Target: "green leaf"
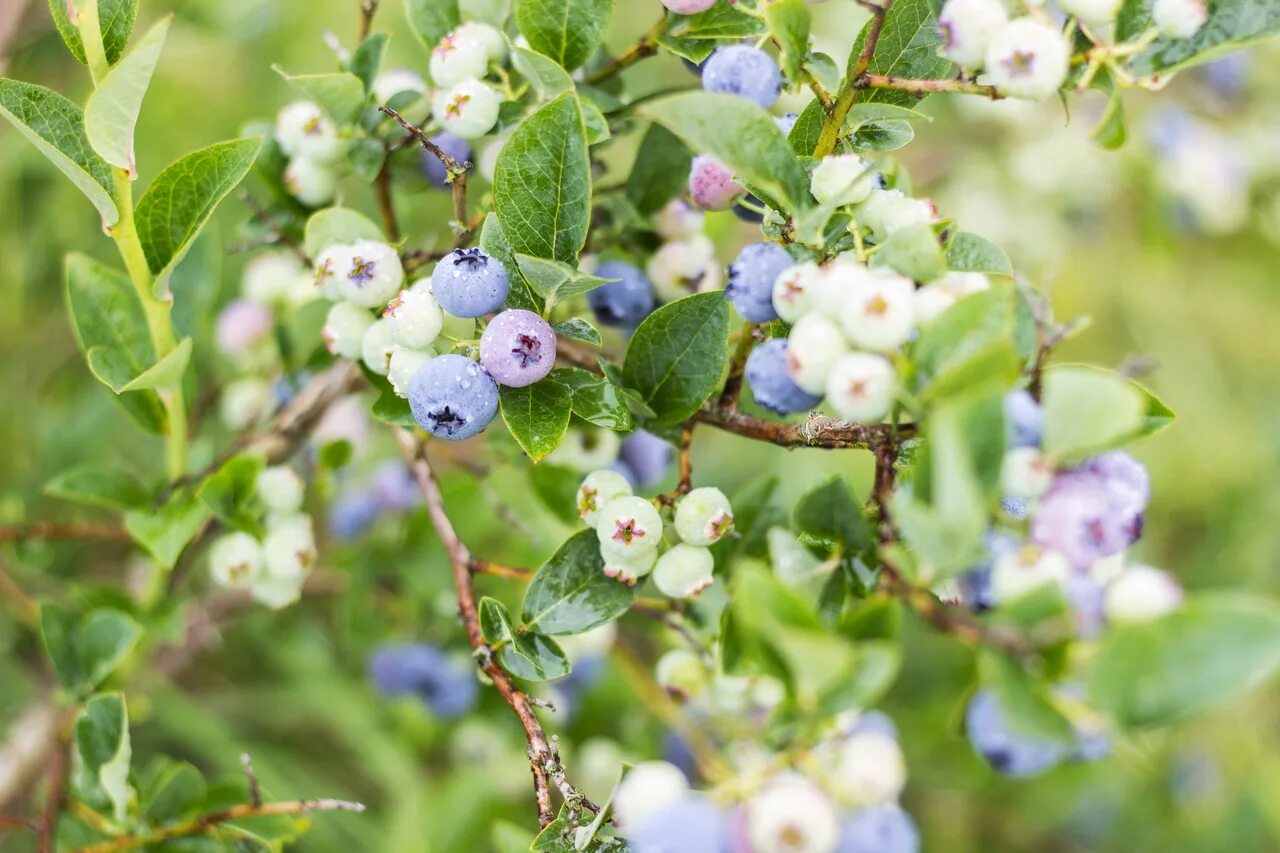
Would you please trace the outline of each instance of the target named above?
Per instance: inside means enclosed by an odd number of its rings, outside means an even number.
[[[131,281],[123,274],[83,255],[71,253],[66,260],[67,301],[77,338],[94,374],[115,391],[114,383],[117,379],[121,389],[132,379],[145,373],[156,361],[143,306]],[[117,398],[140,423],[153,432],[162,432],[166,420],[164,406],[153,391],[121,393]]]
[[[532,461],[538,462],[552,452],[560,443],[567,429],[572,406],[572,393],[569,388],[555,381],[545,379],[524,387],[500,386],[500,408],[503,419],[512,435]]]
[[[536,111],[515,129],[499,154],[494,176],[494,208],[502,227],[502,233],[514,252],[574,264],[585,242],[591,207],[591,185],[586,136],[577,98],[567,91]]]
[[[874,258],[877,265],[884,265],[916,281],[931,281],[946,271],[946,259],[932,226],[926,223],[895,229],[881,245]]]
[[[642,107],[639,113],[664,126],[694,150],[710,153],[728,165],[738,178],[748,183],[777,209],[798,213],[812,205],[806,173],[781,131],[766,112],[756,105],[733,95],[704,92],[688,92],[661,98]]]
[[[555,368],[550,375],[551,379],[572,389],[572,413],[597,426],[616,431],[629,431],[632,427],[632,416],[622,392],[607,377],[595,374],[580,368]]]
[[[1005,283],[963,298],[923,329],[910,350],[916,366],[916,390],[926,402],[935,402],[955,396],[981,396],[1010,387],[1020,373],[1021,364],[1014,347],[1015,288]]]
[[[54,605],[44,604],[40,610],[42,639],[59,681],[66,689],[79,693],[91,691],[111,675],[142,637],[143,627],[125,613],[110,609],[96,610],[76,621]]]
[[[1077,365],[1057,367],[1046,372],[1043,383],[1042,404],[1044,412],[1043,451],[1058,461],[1072,462],[1125,442],[1143,427],[1147,402],[1126,378],[1105,370]]]
[[[174,495],[160,510],[142,509],[127,512],[124,521],[126,529],[135,540],[165,568],[172,568],[187,545],[208,519],[210,512],[205,504],[189,494]]]
[[[12,80],[0,78],[0,113],[86,195],[100,213],[105,226],[113,226],[119,221],[119,213],[112,196],[113,178],[110,165],[93,150],[86,132],[84,118],[79,107],[61,95],[43,87]],[[50,0],[56,4],[61,0]]]
[[[1091,702],[1126,726],[1138,727],[1164,724],[1189,717],[1237,698],[1270,680],[1280,668],[1280,606],[1272,599],[1245,592],[1213,592],[1190,596],[1180,609],[1154,621],[1115,628],[1106,635],[1085,678]]]
[[[867,69],[868,73],[910,79],[943,79],[952,76],[953,64],[938,53],[941,44],[937,28],[936,11],[932,0],[896,0],[888,8],[881,32]],[[883,89],[862,89],[856,95],[857,102],[877,102],[910,106],[923,99],[909,93]],[[867,37],[871,21],[861,31],[850,54],[849,68],[856,62]]]
[[[523,632],[514,628],[509,611],[504,604],[490,597],[483,597],[479,603],[481,629],[487,643],[497,647],[497,660],[512,676],[532,681],[544,681],[557,679],[569,674],[570,666],[567,658],[558,644],[549,637],[540,634]]]
[[[127,815],[130,796],[128,781],[130,763],[132,755],[127,713],[123,695],[119,693],[108,693],[95,696],[88,700],[75,723],[74,738],[78,785],[95,799],[102,795],[111,804],[115,821],[123,821]]]
[[[102,34],[104,50],[108,63],[115,64],[124,53],[135,23],[140,0],[97,0],[100,30]],[[69,18],[67,0],[49,0],[49,8],[56,27],[73,56],[81,63],[88,64],[81,35],[78,28]]]
[[[404,0],[405,15],[413,31],[428,49],[433,49],[440,40],[451,31],[460,25],[461,21],[457,0]]]
[[[111,70],[90,95],[85,108],[85,131],[90,144],[107,162],[132,174],[137,175],[134,147],[135,128],[144,97],[161,54],[173,17],[170,13],[151,29],[128,56]]]
[[[816,538],[837,543],[846,553],[862,550],[870,546],[871,540],[861,507],[848,484],[839,476],[834,476],[809,491],[797,502],[794,512],[793,522],[796,529]]]
[[[587,142],[589,146],[594,146],[611,138],[611,133],[608,122],[600,108],[595,102],[586,98],[579,98],[579,103],[583,119]]]
[[[542,101],[548,100],[574,88],[574,82],[567,72],[559,64],[540,53],[522,47],[511,45],[512,63],[516,71],[530,83]]]
[[[256,526],[256,516],[251,507],[256,491],[258,478],[265,465],[263,458],[257,454],[243,453],[230,459],[200,485],[197,494],[213,514],[221,521],[235,528],[252,529]]]
[[[1158,397],[1143,385],[1131,379],[1130,383],[1145,400],[1145,413],[1142,425],[1134,438],[1139,438],[1157,433],[1172,423],[1176,416],[1174,412]]]
[[[511,284],[504,306],[508,308],[518,308],[539,313],[543,310],[545,304],[525,278],[516,262],[512,249],[506,238],[496,214],[491,213],[486,216],[480,232],[480,246],[485,252],[499,261],[507,271]]]
[[[634,588],[604,575],[598,540],[593,530],[582,530],[567,540],[547,562],[537,570],[526,591],[522,606],[522,618],[526,627],[549,635],[579,634],[617,618],[627,611],[636,596]]]
[[[144,819],[153,824],[164,824],[192,816],[199,811],[207,796],[207,784],[198,769],[189,763],[173,761],[165,764],[140,792],[139,798]]]
[[[304,247],[307,255],[313,259],[332,245],[353,242],[364,239],[382,241],[386,239],[380,227],[359,212],[351,209],[339,207],[331,207],[315,212],[307,221],[305,228]]]
[[[190,360],[193,340],[184,337],[170,352],[151,367],[127,382],[123,387],[116,389],[117,393],[142,390],[169,388],[180,382]],[[90,365],[92,370],[94,351],[90,351]]]
[[[596,49],[612,12],[613,0],[516,0],[515,17],[520,31],[528,41],[532,49],[554,60],[567,71],[573,71],[582,65]]]
[[[1200,30],[1190,38],[1180,39],[1161,36],[1146,50],[1131,61],[1130,69],[1139,76],[1159,72],[1163,75],[1206,62],[1280,32],[1280,7],[1271,0],[1219,0],[1208,3],[1209,18]],[[1116,41],[1130,41],[1136,39],[1154,25],[1151,11],[1155,0],[1125,0],[1116,19]]]
[[[658,308],[641,323],[629,343],[623,367],[626,386],[637,390],[646,404],[654,410],[658,424],[673,424],[687,419],[719,388],[728,362],[729,308],[721,292],[708,292],[688,296]]]
[[[349,64],[349,71],[361,81],[366,96],[371,95],[374,81],[380,72],[390,36],[383,33],[369,35],[356,49]]]
[[[893,151],[903,148],[915,138],[915,131],[907,121],[889,121],[866,123],[860,126],[848,139],[849,148],[860,153]]]
[[[782,70],[785,77],[790,80],[800,80],[801,69],[808,52],[811,18],[808,6],[805,0],[775,0],[764,7],[764,16],[773,37],[782,50]]]
[[[587,820],[588,816],[578,815],[576,822],[568,806],[562,805],[556,819],[543,828],[534,840],[531,847],[525,848],[533,853],[630,853],[630,849],[625,842],[613,837],[592,836],[583,843],[578,836],[594,823]],[[607,802],[601,811],[609,809]]]
[[[386,153],[382,142],[372,137],[353,139],[346,149],[347,160],[351,167],[352,174],[360,181],[370,183],[374,181],[381,170],[386,158]]]
[[[680,196],[687,188],[690,164],[693,153],[677,136],[660,124],[651,124],[641,140],[627,183],[627,196],[640,214],[646,216],[656,213],[672,200]]]
[[[601,346],[603,342],[600,333],[591,323],[584,319],[575,317],[552,325],[552,327],[557,336],[582,341],[597,346]]]
[[[364,83],[356,75],[346,72],[337,72],[317,74],[291,75],[278,66],[272,68],[279,74],[295,89],[307,99],[315,103],[339,126],[350,123],[358,117],[367,102]]]
[[[218,205],[240,182],[251,168],[262,146],[261,138],[249,138],[220,143],[183,156],[158,175],[137,205],[135,220],[149,268],[161,278],[178,263],[209,219]]]
[[[983,684],[993,691],[1012,730],[1026,737],[1067,747],[1075,744],[1077,736],[1073,726],[1054,706],[1044,685],[1035,681],[1016,663],[1000,653],[987,650],[978,660]]]
[[[564,263],[523,254],[515,254],[514,259],[524,279],[534,292],[543,298],[547,306],[553,306],[558,303],[588,292],[605,283],[605,279],[582,273],[574,266]]]
[[[1127,138],[1127,132],[1122,98],[1118,90],[1111,93],[1107,107],[1093,132],[1092,137],[1102,148],[1109,150],[1116,150],[1123,146]]]
[[[708,10],[689,16],[668,15],[672,25],[669,35],[674,38],[693,40],[735,40],[762,35],[766,31],[764,22],[759,16],[750,14],[738,8],[732,0],[721,0]]]
[[[952,270],[1004,275],[1013,275],[1013,267],[1004,251],[993,243],[977,234],[962,231],[954,233],[947,245],[946,258],[948,267]]]
[[[115,469],[86,464],[62,472],[45,485],[44,492],[49,496],[81,504],[111,509],[124,509],[141,505],[148,499],[148,492],[133,475]]]

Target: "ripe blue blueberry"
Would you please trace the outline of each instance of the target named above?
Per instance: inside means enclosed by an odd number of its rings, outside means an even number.
[[[403,463],[397,460],[391,460],[382,464],[375,470],[369,486],[369,493],[376,506],[381,510],[410,510],[422,503],[423,497],[416,480]]]
[[[858,810],[843,821],[836,853],[916,853],[920,847],[919,833],[911,816],[895,803],[883,803]]]
[[[461,164],[471,161],[473,154],[470,143],[448,132],[442,132],[430,137],[430,141]],[[441,161],[433,152],[425,150],[422,153],[421,170],[424,177],[431,185],[441,188],[449,187],[447,170]]]
[[[703,67],[702,82],[706,91],[738,95],[768,110],[775,102],[781,91],[783,81],[781,73],[775,61],[763,50],[747,45],[733,45],[717,49],[708,59]]]
[[[425,644],[386,645],[376,651],[369,663],[369,676],[378,691],[388,696],[410,693],[416,695],[438,715],[449,718],[463,715],[475,705],[478,693],[478,681],[468,667],[455,661],[440,648]]]
[[[767,323],[778,317],[772,302],[773,285],[779,274],[793,265],[793,260],[786,250],[774,244],[763,242],[755,242],[743,248],[728,268],[728,281],[725,291],[726,296],[744,318],[754,323]]]
[[[659,483],[666,475],[672,458],[672,446],[664,440],[644,430],[638,429],[622,443],[619,453],[619,459],[633,476],[636,487],[647,488]]]
[[[1026,390],[1017,390],[1008,393],[1004,399],[1004,411],[1006,422],[1007,442],[1014,447],[1038,447],[1041,441],[1043,422],[1043,414],[1040,406]]]
[[[614,261],[602,264],[594,271],[597,277],[606,279],[606,283],[588,293],[588,302],[599,322],[606,325],[627,328],[635,328],[655,307],[655,297],[651,283],[641,271],[626,263]]]
[[[693,850],[702,853],[726,853],[729,849],[729,830],[727,818],[708,797],[691,793],[649,814],[634,828],[628,828],[627,841],[633,853],[688,853]]]
[[[744,369],[756,403],[780,415],[812,409],[820,403],[822,398],[804,391],[791,378],[787,371],[786,340],[781,338],[773,338],[759,345],[751,352]]]
[[[412,413],[419,426],[437,437],[448,440],[463,440],[482,432],[497,414],[499,396],[497,385],[485,370],[471,360],[456,354],[446,354],[432,359],[419,370],[410,383],[408,397]]]
[[[358,490],[338,497],[332,504],[329,511],[328,526],[331,534],[337,541],[351,541],[363,534],[378,519],[379,507],[373,496],[367,490]]]
[[[510,309],[500,313],[489,323],[479,342],[480,363],[499,384],[511,387],[525,387],[545,377],[553,367],[556,356],[556,337],[550,325],[539,315],[523,309]]]
[[[458,317],[475,318],[499,310],[506,298],[510,287],[509,277],[503,265],[479,248],[453,250],[436,265],[431,278],[433,292],[437,301],[446,312]]]
[[[1062,744],[1012,731],[1007,713],[996,694],[987,688],[974,693],[966,711],[966,733],[975,750],[995,771],[1011,777],[1024,777],[1037,775],[1051,768],[1067,757],[1067,751]]]

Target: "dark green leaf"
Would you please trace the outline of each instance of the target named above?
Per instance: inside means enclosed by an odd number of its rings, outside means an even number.
[[[208,519],[210,513],[206,505],[191,495],[181,493],[174,496],[159,510],[142,509],[129,511],[125,517],[125,527],[132,537],[165,568],[171,568],[187,545]]]
[[[796,504],[793,521],[796,529],[816,538],[836,543],[847,552],[862,550],[870,546],[870,537],[861,507],[848,484],[840,476],[835,476],[806,493]]]
[[[377,33],[369,36],[357,47],[350,61],[350,72],[362,82],[366,96],[372,94],[373,84],[381,69],[389,38],[386,34]]]
[[[558,368],[552,371],[550,378],[567,386],[573,392],[572,409],[574,414],[597,426],[616,431],[629,431],[632,426],[632,417],[621,391],[608,378],[580,368]]]
[[[715,5],[705,11],[689,16],[670,15],[669,19],[673,24],[669,34],[673,37],[694,40],[736,40],[765,34],[765,23],[760,17],[741,10],[730,0],[720,0]]]
[[[642,322],[629,343],[623,369],[626,386],[637,390],[646,404],[652,408],[659,424],[674,424],[689,418],[720,385],[728,362],[729,308],[721,292],[708,292],[685,297],[657,309]]]
[[[53,497],[82,504],[112,509],[125,509],[141,505],[149,497],[145,488],[133,475],[115,469],[86,464],[63,472],[48,482],[44,488],[45,493]]]
[[[779,44],[782,52],[782,69],[785,77],[790,80],[799,80],[802,67],[808,52],[811,18],[808,6],[805,0],[775,0],[764,7],[764,16],[774,40]]]
[[[613,0],[516,0],[515,14],[517,25],[532,49],[554,60],[568,71],[573,71],[582,65],[596,49],[612,11]]]
[[[252,530],[256,528],[257,514],[253,511],[252,504],[256,491],[258,477],[265,465],[263,458],[256,454],[242,453],[229,460],[203,482],[198,489],[199,497],[220,521],[235,528]]]
[[[497,216],[491,213],[486,216],[480,234],[480,246],[485,252],[499,261],[508,273],[511,285],[504,307],[525,309],[539,314],[543,309],[544,303],[526,280],[515,260],[513,252],[505,237]]]
[[[940,41],[937,28],[936,11],[932,0],[896,0],[889,6],[880,35],[867,69],[868,73],[910,79],[943,79],[951,76],[953,67],[949,60],[939,55]],[[860,102],[877,102],[911,106],[921,99],[909,93],[885,89],[864,89],[857,93],[856,100]],[[870,25],[869,21],[860,34],[850,54],[849,67],[853,66],[862,50]]]
[[[642,139],[627,184],[627,195],[639,213],[647,216],[655,213],[684,192],[687,187],[692,152],[677,136],[660,124],[650,125]]]
[[[993,243],[977,234],[962,231],[954,233],[947,245],[947,265],[951,270],[976,272],[1005,275],[1012,275],[1013,267],[1004,251]]]
[[[90,691],[105,680],[134,648],[142,635],[142,627],[128,615],[117,610],[105,609],[96,610],[79,619],[74,619],[53,605],[41,606],[41,632],[44,644],[60,683],[68,689],[80,693]]]
[[[1160,72],[1163,76],[1180,69],[1207,62],[1217,57],[1280,32],[1280,6],[1270,0],[1219,0],[1208,3],[1209,18],[1201,29],[1189,39],[1178,39],[1161,36],[1144,52],[1132,60],[1131,69],[1141,75]],[[1155,0],[1125,0],[1116,19],[1116,41],[1130,41],[1136,39],[1153,26],[1152,10]]]
[[[605,279],[583,273],[575,267],[568,264],[523,254],[515,254],[514,259],[524,280],[534,292],[541,296],[547,305],[552,305],[586,293],[605,283]]]
[[[526,627],[551,635],[582,633],[616,618],[626,612],[635,598],[634,588],[604,575],[598,540],[593,530],[584,530],[574,535],[537,571],[526,592],[522,607],[522,618]]]
[[[165,765],[140,793],[140,803],[145,819],[157,825],[175,821],[195,815],[204,803],[207,793],[207,786],[203,777],[197,768],[187,762],[173,762]]]
[[[567,429],[572,407],[572,392],[565,386],[549,379],[544,379],[531,385],[519,388],[500,386],[500,407],[503,419],[512,435],[523,450],[535,463],[544,458],[559,445]]]
[[[558,337],[579,340],[597,346],[601,346],[603,342],[599,331],[587,320],[580,318],[571,318],[551,326]]]
[[[130,764],[132,755],[127,713],[123,695],[119,693],[108,693],[95,696],[88,700],[75,723],[74,740],[77,770],[77,783],[85,793],[94,798],[105,798],[112,806],[115,819],[119,822],[126,817],[130,798],[128,781]]]
[[[557,679],[569,674],[570,666],[567,658],[557,643],[549,637],[541,634],[514,629],[509,612],[504,604],[490,597],[483,597],[479,604],[482,633],[489,644],[498,647],[497,659],[501,666],[515,677],[532,681],[545,681]]]

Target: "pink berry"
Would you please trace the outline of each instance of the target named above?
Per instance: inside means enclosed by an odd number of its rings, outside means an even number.
[[[722,210],[730,208],[738,197],[744,193],[745,189],[733,180],[733,174],[727,165],[710,155],[702,154],[693,159],[689,181],[689,191],[695,205],[707,210]]]

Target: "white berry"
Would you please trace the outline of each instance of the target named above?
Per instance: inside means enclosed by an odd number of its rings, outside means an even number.
[[[1160,32],[1167,37],[1181,39],[1192,38],[1208,20],[1208,9],[1206,0],[1155,0],[1152,10],[1153,19]]]
[[[835,206],[860,203],[866,199],[873,188],[874,175],[868,163],[855,154],[840,154],[825,156],[814,169],[811,178],[811,193],[821,204]]]
[[[484,76],[488,66],[489,54],[485,45],[472,33],[455,30],[442,38],[432,51],[429,63],[429,71],[432,79],[438,87],[452,87],[464,82],[478,79]]]
[[[837,749],[833,782],[839,797],[850,805],[860,807],[895,800],[906,784],[906,767],[900,746],[893,737],[883,732],[870,730],[855,733],[841,742]]]
[[[270,520],[266,537],[263,543],[266,573],[271,577],[281,580],[302,580],[315,564],[317,556],[310,515],[293,514],[280,517],[274,517]]]
[[[787,339],[787,370],[790,377],[801,389],[812,394],[822,394],[827,386],[827,379],[836,363],[846,353],[848,348],[842,332],[833,320],[821,313],[807,313],[795,323]]]
[[[683,772],[673,764],[663,761],[648,761],[637,764],[628,771],[619,784],[613,800],[613,807],[622,829],[638,827],[649,816],[680,799],[689,790],[689,783]]]
[[[782,271],[774,281],[772,293],[773,306],[780,318],[789,323],[795,323],[810,310],[813,285],[820,273],[817,265],[811,262],[804,262],[790,267]]]
[[[1133,565],[1127,567],[1106,586],[1104,602],[1104,611],[1107,621],[1114,624],[1136,623],[1157,618],[1177,608],[1183,600],[1183,590],[1174,578],[1167,572],[1145,565]]]
[[[714,559],[709,548],[681,543],[674,546],[659,557],[653,572],[655,586],[665,595],[672,598],[687,598],[697,595],[713,583]]]
[[[252,536],[243,532],[232,532],[219,537],[210,548],[210,572],[215,583],[226,588],[239,588],[246,587],[250,581],[262,573],[265,565],[265,558],[261,544]]]
[[[337,176],[332,166],[309,157],[299,156],[290,161],[283,174],[283,181],[288,192],[301,203],[312,208],[324,206],[335,198],[337,186]]]
[[[668,692],[686,701],[698,695],[706,688],[708,680],[707,666],[699,655],[689,649],[678,648],[665,652],[655,664],[654,677],[656,682]]]
[[[397,346],[391,337],[390,330],[385,320],[377,319],[366,330],[362,338],[360,357],[367,368],[378,375],[385,376],[389,373],[391,356]]]
[[[308,101],[297,101],[286,106],[278,113],[275,131],[276,140],[286,155],[291,158],[306,158],[321,163],[331,163],[338,159],[343,152],[343,144],[335,126],[318,105]]]
[[[362,351],[364,335],[374,323],[374,318],[367,310],[346,301],[335,303],[329,310],[325,323],[321,330],[321,336],[331,354],[350,359],[360,358]]]
[[[797,774],[785,774],[775,778],[747,803],[747,834],[753,850],[771,853],[831,853],[835,852],[839,831],[838,818],[833,805],[827,796],[811,782]]]
[[[825,387],[826,398],[833,411],[842,418],[862,423],[879,423],[889,414],[897,389],[897,379],[892,363],[882,356],[865,353],[849,353],[839,358],[833,365],[829,373]]]
[[[1003,459],[1001,471],[1001,487],[1004,494],[1011,497],[1022,499],[1034,499],[1044,494],[1052,484],[1053,476],[1053,467],[1037,447],[1016,447],[1007,451]]]
[[[350,261],[337,269],[339,289],[343,298],[355,304],[370,308],[381,308],[400,290],[404,280],[403,266],[395,249],[379,241],[362,240],[352,245]]]
[[[577,492],[577,509],[579,517],[589,526],[594,528],[598,524],[600,510],[615,499],[632,495],[633,491],[631,485],[625,477],[616,471],[607,469],[598,469],[585,476]]]
[[[1069,15],[1073,15],[1085,22],[1094,26],[1103,26],[1112,21],[1115,17],[1120,5],[1120,0],[1057,0],[1062,11]]]
[[[856,218],[859,225],[869,229],[874,237],[880,241],[887,239],[893,232],[906,227],[932,223],[936,216],[936,210],[930,202],[905,196],[900,190],[883,190],[877,189],[872,191],[864,203],[857,209]]]
[[[245,298],[251,302],[266,306],[297,305],[308,301],[314,294],[311,278],[304,264],[292,253],[280,251],[271,251],[257,255],[245,267],[242,279],[242,287]],[[299,296],[300,290],[307,298]]]
[[[667,242],[652,255],[646,267],[647,274],[658,296],[665,301],[673,301],[691,293],[718,289],[722,283],[721,266],[715,255],[714,245],[710,239],[701,234],[686,240],[676,240]]]
[[[478,21],[465,21],[454,31],[459,37],[472,39],[483,45],[490,63],[501,64],[505,61],[507,54],[507,42],[503,33],[494,26]]]
[[[404,348],[423,349],[435,342],[442,330],[444,319],[443,312],[433,296],[430,279],[421,279],[406,289],[402,290],[388,302],[382,316],[388,322],[393,340]]]
[[[932,322],[953,305],[966,296],[989,289],[990,285],[989,279],[983,273],[951,271],[945,274],[934,281],[916,290],[914,295],[916,320],[919,325],[923,326]]]
[[[998,556],[994,564],[991,579],[993,592],[997,601],[1004,602],[1017,599],[1045,585],[1065,582],[1071,570],[1066,558],[1056,552],[1028,545]]]
[[[909,337],[914,328],[914,284],[909,278],[887,270],[877,270],[873,273],[860,277],[852,291],[845,300],[840,311],[841,326],[852,345],[874,351],[889,351],[901,346]]]
[[[1061,32],[1056,28],[1030,18],[1020,18],[1010,22],[998,31],[989,44],[986,59],[986,72],[991,82],[1002,95],[1033,100],[1043,100],[1056,93],[1066,79],[1069,56],[1069,47]]]
[[[1008,22],[1008,16],[1003,3],[998,0],[947,0],[938,17],[938,27],[944,55],[965,69],[979,69],[984,62],[988,44],[996,32]]]
[[[732,529],[734,519],[730,502],[720,489],[712,487],[700,487],[691,491],[680,500],[675,513],[675,530],[684,542],[691,545],[706,546],[718,541]]]
[[[256,486],[258,496],[271,513],[285,514],[295,513],[301,508],[305,487],[302,479],[291,467],[284,465],[268,466],[260,472]]]
[[[636,554],[618,554],[614,551],[602,548],[602,558],[604,562],[602,572],[605,576],[631,586],[635,585],[638,579],[647,575],[654,570],[658,557],[656,547]]]
[[[477,139],[492,130],[498,119],[501,98],[497,90],[479,80],[469,80],[457,84],[438,97],[434,105],[435,117],[448,132],[462,139],[469,140]]]
[[[388,363],[388,371],[387,376],[394,392],[398,397],[407,398],[409,385],[417,371],[436,355],[432,351],[412,349],[397,345],[392,351]]]
[[[611,556],[626,559],[657,548],[662,538],[663,526],[658,512],[648,500],[633,496],[624,496],[613,499],[600,509],[596,527],[597,535],[606,558]]]

